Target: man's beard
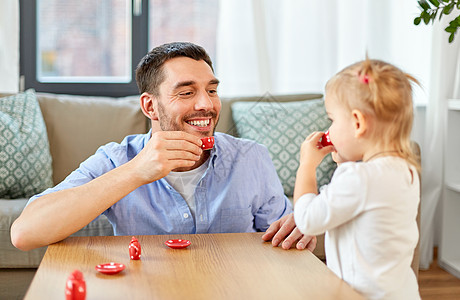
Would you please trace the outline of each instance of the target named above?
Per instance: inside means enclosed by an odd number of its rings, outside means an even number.
[[[158,116],[160,128],[164,131],[185,131],[185,129],[183,125],[176,122],[166,113],[165,114],[165,109],[161,102],[159,100],[158,103]],[[216,114],[217,113],[209,111],[211,112],[202,112],[192,114],[184,117],[183,120],[196,117],[210,117],[213,119],[211,120],[216,120],[215,125],[212,131],[212,135],[214,135],[215,129],[217,127],[218,119],[216,118]]]

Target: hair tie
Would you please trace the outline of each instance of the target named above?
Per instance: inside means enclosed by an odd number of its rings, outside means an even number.
[[[359,74],[358,77],[359,75],[359,79],[362,83],[367,84],[369,83],[369,76],[366,74]]]

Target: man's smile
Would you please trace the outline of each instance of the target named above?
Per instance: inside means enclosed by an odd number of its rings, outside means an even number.
[[[210,119],[205,119],[201,120],[193,120],[187,121],[185,122],[191,125],[201,127],[205,127],[209,125],[210,123]]]

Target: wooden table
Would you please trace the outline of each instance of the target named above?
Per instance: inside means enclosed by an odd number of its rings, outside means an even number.
[[[87,288],[87,299],[270,299],[363,299],[359,294],[327,268],[325,264],[308,251],[300,251],[295,249],[285,250],[273,247],[268,243],[261,240],[262,233],[234,233],[230,234],[215,234],[136,236],[142,248],[141,260],[129,260],[128,247],[132,236],[82,237],[71,237],[49,246],[24,299],[65,299],[65,286],[67,278],[76,268],[83,272]],[[126,269],[115,275],[105,275],[94,270],[97,264],[115,262],[126,264]],[[179,238],[191,240],[191,245],[184,249],[170,249],[163,243],[170,238]]]

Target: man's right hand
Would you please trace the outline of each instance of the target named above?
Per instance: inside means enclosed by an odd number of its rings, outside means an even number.
[[[171,171],[175,169],[186,168],[191,168],[200,158],[203,151],[201,148],[202,143],[199,137],[193,135],[182,131],[158,131],[153,133],[145,148],[133,159],[129,162],[136,172],[145,183],[149,183],[165,177]]]

